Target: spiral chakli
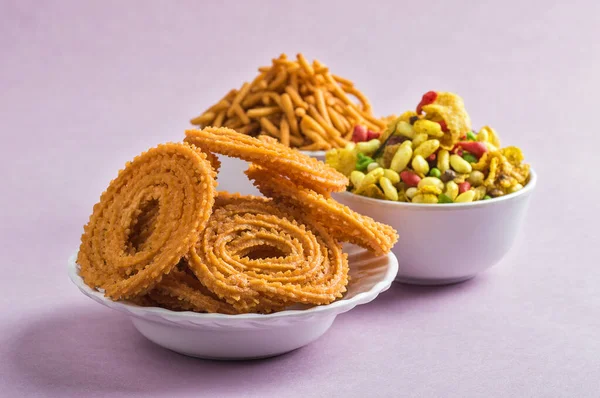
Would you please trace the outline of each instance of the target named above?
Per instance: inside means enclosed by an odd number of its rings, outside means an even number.
[[[166,276],[148,293],[148,297],[158,305],[171,310],[182,311],[188,311],[231,314],[235,314],[236,312],[231,305],[220,299],[206,288],[190,271],[187,272],[187,267],[185,271],[177,269],[173,271]]]
[[[331,303],[345,292],[348,281],[348,267],[347,256],[341,251],[341,245],[318,224],[290,213],[264,198],[226,194],[216,201],[222,205],[216,207],[197,244],[193,246],[187,256],[189,267],[206,288],[233,306],[237,312],[271,312],[296,303],[302,303],[319,305]]]
[[[353,243],[370,250],[376,254],[381,255],[389,252],[398,238],[397,232],[390,226],[377,222],[371,218],[360,214],[332,199],[311,190],[296,186],[288,179],[271,171],[254,164],[245,172],[263,195],[274,199],[295,209],[308,214],[325,227],[335,238],[345,242]]]
[[[196,242],[200,233],[210,217],[216,193],[215,173],[206,155],[192,145],[171,143],[160,145],[140,155],[126,165],[101,196],[100,202],[95,205],[89,221],[85,227],[77,261],[81,268],[80,274],[90,287],[104,289],[107,296],[113,299],[125,299],[142,295],[159,283],[163,276],[172,271],[182,257]]]
[[[217,156],[209,152],[204,152],[215,173],[218,173],[220,169],[221,165],[221,163]]]
[[[255,163],[274,170],[286,176],[291,180],[300,185],[325,194],[344,190],[348,184],[348,180],[345,176],[326,164],[272,140],[260,140],[237,132],[231,129],[208,127],[201,130],[186,130],[186,141],[208,151],[238,158]]]

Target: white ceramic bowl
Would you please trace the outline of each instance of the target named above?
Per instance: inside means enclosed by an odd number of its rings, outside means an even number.
[[[79,275],[79,268],[75,261],[76,255],[69,259],[68,272],[70,278],[82,293],[101,304],[130,316],[136,329],[148,339],[159,345],[182,354],[197,357],[213,359],[245,359],[269,357],[285,353],[309,344],[324,334],[331,326],[337,315],[348,311],[359,305],[368,303],[390,287],[398,270],[398,263],[392,252],[386,256],[376,257],[364,250],[348,244],[344,249],[349,255],[350,272],[351,278],[347,292],[343,298],[331,304],[303,309],[287,310],[267,315],[255,314],[226,315],[222,314],[205,314],[190,312],[177,312],[155,307],[142,307],[125,302],[115,302],[104,297],[102,293],[87,286]]]
[[[219,190],[225,190],[231,192],[237,192],[244,194],[261,195],[248,179],[244,173],[249,168],[249,163],[241,159],[218,155],[221,162],[221,168],[218,176]],[[300,151],[308,156],[313,157],[324,162],[325,156],[325,151]]]
[[[346,192],[334,194],[334,198],[357,212],[367,215],[378,221],[391,225],[398,231],[399,240],[393,249],[399,263],[399,270],[396,281],[414,284],[428,285],[449,284],[467,280],[499,262],[512,246],[524,220],[530,197],[536,185],[537,177],[535,171],[531,169],[530,180],[523,189],[515,193],[494,199],[469,203],[443,204],[421,204],[397,202],[373,199]]]

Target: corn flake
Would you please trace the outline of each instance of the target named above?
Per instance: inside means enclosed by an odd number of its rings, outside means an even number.
[[[471,131],[471,123],[470,118],[465,109],[463,99],[456,94],[444,92],[438,92],[436,99],[432,104],[426,105],[422,108],[426,114],[425,118],[434,121],[439,121],[443,120],[446,124],[448,131],[440,138],[441,146],[445,149],[451,149],[459,141],[460,137]]]
[[[369,197],[377,199],[385,199],[385,194],[377,184],[371,184],[366,187],[362,188],[361,189],[360,195]]]
[[[500,150],[500,151],[505,158],[512,164],[516,166],[520,165],[523,161],[524,157],[520,148],[514,146],[510,146]]]
[[[357,156],[356,151],[343,148],[336,148],[338,149],[333,149],[327,152],[325,157],[326,163],[334,168],[341,173],[347,176],[355,169]]]

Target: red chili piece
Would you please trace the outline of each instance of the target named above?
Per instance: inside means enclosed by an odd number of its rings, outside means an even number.
[[[469,182],[465,181],[465,182],[459,184],[458,186],[459,190],[459,194],[461,194],[467,191],[471,188],[471,186]]]
[[[414,173],[410,171],[404,171],[400,173],[400,175],[402,180],[405,184],[406,186],[411,187],[416,187],[420,181],[421,179],[419,176]]]
[[[465,150],[471,153],[477,157],[479,160],[484,153],[488,152],[488,149],[485,143],[476,141],[462,141],[457,144]]]
[[[436,100],[438,94],[434,91],[429,91],[423,95],[421,100],[416,109],[417,114],[421,114],[422,112],[422,107],[426,105],[428,105],[432,103]]]
[[[352,141],[356,143],[361,142],[367,141],[368,135],[368,131],[366,127],[361,125],[355,125],[353,132],[352,139]]]
[[[429,161],[435,161],[436,159],[436,154],[434,153],[430,155],[427,159]]]
[[[449,130],[445,121],[443,120],[439,121],[436,123],[440,124],[441,128],[443,132],[448,132]]]
[[[376,132],[371,130],[368,130],[367,133],[367,141],[371,141],[370,140],[379,138],[381,134],[380,132]]]

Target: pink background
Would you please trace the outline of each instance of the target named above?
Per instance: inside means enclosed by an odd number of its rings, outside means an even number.
[[[597,396],[600,389],[600,284],[598,126],[600,1],[499,1],[357,2],[331,1],[231,2],[209,1],[0,1],[0,166],[2,181],[0,197],[0,396],[8,396],[275,396]],[[423,92],[433,89],[460,92],[476,126],[492,124],[506,144],[520,145],[541,177],[519,243],[499,265],[468,283],[440,288],[424,288],[396,285],[376,301],[339,317],[330,331],[314,344],[276,359],[239,363],[218,363],[187,358],[159,348],[139,336],[127,319],[84,298],[66,278],[66,259],[77,248],[80,234],[95,201],[119,168],[134,155],[157,143],[180,139],[188,121],[230,89],[255,76],[256,68],[284,51],[292,56],[300,51],[329,65],[337,74],[351,78],[369,96],[378,114],[398,113],[415,105]],[[469,249],[478,242],[467,242],[450,255],[469,259]],[[238,176],[224,176],[229,183]]]

